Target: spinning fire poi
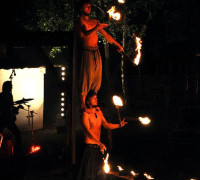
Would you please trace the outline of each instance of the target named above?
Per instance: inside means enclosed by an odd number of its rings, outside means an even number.
[[[109,18],[113,18],[115,20],[120,20],[121,16],[122,15],[118,12],[116,12],[116,8],[117,7],[113,6],[106,12],[109,14]]]

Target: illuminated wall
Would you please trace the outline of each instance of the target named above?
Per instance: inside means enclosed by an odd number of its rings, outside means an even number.
[[[22,69],[15,69],[16,75],[17,76],[13,76],[12,85],[13,83],[13,97],[14,101],[17,101],[22,99],[23,98],[28,99],[33,98],[33,100],[29,101],[25,105],[23,104],[25,110],[20,109],[18,114],[16,123],[18,127],[22,130],[31,130],[31,124],[32,118],[30,118],[30,122],[28,122],[28,117],[27,119],[28,113],[28,108],[26,105],[30,105],[30,111],[33,111],[38,114],[32,114],[34,115],[33,120],[33,126],[34,130],[40,129],[43,128],[43,117],[44,95],[44,78],[45,68],[26,68]],[[2,85],[4,81],[10,80],[9,78],[12,72],[12,69],[8,70],[0,69],[0,87],[2,91]]]

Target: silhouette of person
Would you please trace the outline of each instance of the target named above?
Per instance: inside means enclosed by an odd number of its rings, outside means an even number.
[[[89,0],[80,0],[78,4],[78,6],[80,13],[80,17],[79,21],[76,26],[77,36],[79,37],[81,48],[81,58],[80,56],[81,62],[80,77],[81,99],[81,109],[84,110],[86,109],[85,103],[85,99],[87,95],[87,93],[91,90],[95,92],[96,93],[98,92],[101,86],[102,76],[102,62],[101,57],[98,46],[98,34],[96,33],[100,33],[110,44],[114,44],[118,49],[118,53],[124,51],[122,47],[119,43],[115,41],[113,37],[104,30],[108,25],[108,24],[101,23],[96,19],[92,19],[89,17],[91,12],[91,1]]]
[[[1,135],[5,127],[6,128],[11,131],[12,134],[14,135],[16,143],[16,149],[21,150],[22,146],[22,142],[21,133],[15,123],[16,119],[16,114],[18,114],[18,112],[19,108],[23,108],[24,107],[20,105],[17,107],[15,107],[13,102],[12,87],[12,82],[10,81],[5,81],[3,84],[2,88],[2,92],[0,94],[0,131]]]

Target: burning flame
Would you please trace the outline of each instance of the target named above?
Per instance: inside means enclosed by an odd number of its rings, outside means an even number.
[[[121,166],[117,166],[119,171],[123,171],[124,170]]]
[[[36,146],[32,145],[31,148],[31,149],[30,153],[34,153],[40,150],[42,148],[40,146]]]
[[[110,165],[108,163],[109,154],[107,152],[107,155],[105,159],[104,160],[104,169],[105,173],[109,173],[110,169]]]
[[[152,121],[147,117],[140,117],[138,118],[141,123],[145,125],[147,125]]]
[[[134,60],[134,64],[138,65],[140,61],[141,55],[141,51],[142,43],[141,45],[142,42],[140,38],[138,37],[136,37],[136,40],[137,48],[134,50],[137,51],[137,55]]]
[[[3,136],[0,132],[0,149],[2,144],[3,138]]]
[[[118,0],[119,3],[125,3],[125,0]]]
[[[109,14],[109,18],[113,18],[115,20],[120,20],[121,16],[122,15],[118,12],[116,12],[115,6],[113,6],[106,12]]]
[[[113,97],[113,101],[115,105],[119,107],[119,106],[123,106],[123,103],[120,97],[115,95]]]
[[[138,175],[139,174],[135,173],[132,169],[131,173],[134,177]]]
[[[146,173],[144,173],[144,176],[148,179],[155,179]]]

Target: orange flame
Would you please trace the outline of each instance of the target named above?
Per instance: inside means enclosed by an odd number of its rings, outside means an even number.
[[[138,118],[141,123],[145,125],[147,125],[152,121],[147,117],[140,117]]]
[[[134,64],[138,65],[140,61],[141,55],[141,51],[142,43],[141,45],[142,42],[140,38],[138,37],[135,38],[137,46],[135,50],[136,52],[137,50],[137,55],[134,60]]]
[[[118,12],[116,12],[115,6],[113,6],[106,12],[109,14],[109,18],[113,18],[115,20],[120,20],[121,16],[122,15]]]
[[[155,179],[146,173],[144,173],[144,176],[148,179]]]
[[[36,146],[32,145],[31,148],[31,149],[30,153],[34,153],[40,150],[42,148],[40,146]]]
[[[110,169],[110,165],[108,163],[109,154],[107,152],[107,155],[105,159],[104,160],[104,169],[105,173],[109,173]]]
[[[119,171],[123,171],[124,170],[121,166],[117,166]]]
[[[123,104],[123,103],[120,97],[115,95],[113,97],[113,101],[115,105],[119,107],[124,105]]]
[[[0,132],[0,149],[2,144],[3,138],[3,136]]]
[[[135,178],[138,174],[132,170],[131,173]]]

